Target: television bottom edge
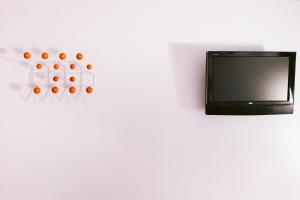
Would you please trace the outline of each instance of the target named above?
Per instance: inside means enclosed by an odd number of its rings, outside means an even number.
[[[293,104],[283,105],[263,105],[243,106],[234,106],[214,105],[210,105],[206,104],[205,111],[207,115],[265,115],[286,114],[293,114],[293,110],[294,108]]]

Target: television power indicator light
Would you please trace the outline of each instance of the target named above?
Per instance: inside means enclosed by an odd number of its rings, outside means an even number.
[[[254,103],[252,102],[248,102],[248,104],[252,105]]]

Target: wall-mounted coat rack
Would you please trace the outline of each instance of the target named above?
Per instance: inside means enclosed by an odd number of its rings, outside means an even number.
[[[53,56],[54,59],[50,60],[48,52],[43,52],[37,60],[33,61],[31,59],[32,57],[30,52],[24,52],[23,57],[30,62],[31,69],[29,75],[29,82],[32,87],[32,92],[36,95],[41,95],[46,96],[49,92],[58,96],[61,97],[68,93],[76,97],[83,93],[89,94],[93,93],[94,87],[94,77],[93,68],[92,64],[83,62],[84,57],[83,53],[77,53],[75,58],[67,60],[67,54],[63,52]]]

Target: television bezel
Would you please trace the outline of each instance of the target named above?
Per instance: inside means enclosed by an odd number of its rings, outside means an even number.
[[[208,51],[206,55],[206,86],[205,105],[206,114],[221,115],[254,115],[277,114],[292,114],[294,105],[295,72],[296,64],[296,52],[255,51]],[[289,61],[288,88],[287,101],[213,101],[213,59],[216,57],[288,57]]]

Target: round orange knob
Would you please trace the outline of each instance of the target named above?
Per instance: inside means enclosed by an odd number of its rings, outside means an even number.
[[[41,69],[42,68],[42,64],[38,63],[36,66],[37,69]]]
[[[35,94],[39,94],[41,91],[42,90],[38,87],[36,87],[35,86],[34,91]]]
[[[59,65],[58,64],[54,64],[53,67],[55,70],[59,69]]]
[[[76,92],[76,88],[74,87],[70,87],[69,90],[70,93],[72,94]]]
[[[71,82],[74,82],[75,81],[75,77],[73,76],[71,76],[70,79]]]
[[[86,88],[86,92],[88,93],[92,93],[93,92],[93,88],[89,86],[89,87]]]
[[[54,76],[53,78],[53,82],[54,80],[55,82],[59,80],[59,77],[58,76]]]
[[[44,52],[43,54],[42,52],[42,58],[44,59],[48,59],[49,56],[48,53]]]
[[[52,88],[52,92],[56,94],[57,93],[59,92],[58,86],[57,88],[56,86]]]
[[[75,69],[75,64],[70,64],[70,69]]]
[[[86,66],[88,70],[91,70],[93,66],[90,64],[89,64]]]
[[[76,57],[78,60],[82,60],[83,58],[83,54],[82,53],[78,53],[77,52]]]
[[[59,55],[59,58],[62,60],[66,59],[66,54],[63,52],[62,51]]]
[[[25,52],[23,56],[24,56],[25,59],[29,59],[31,56],[31,55],[29,52]]]

